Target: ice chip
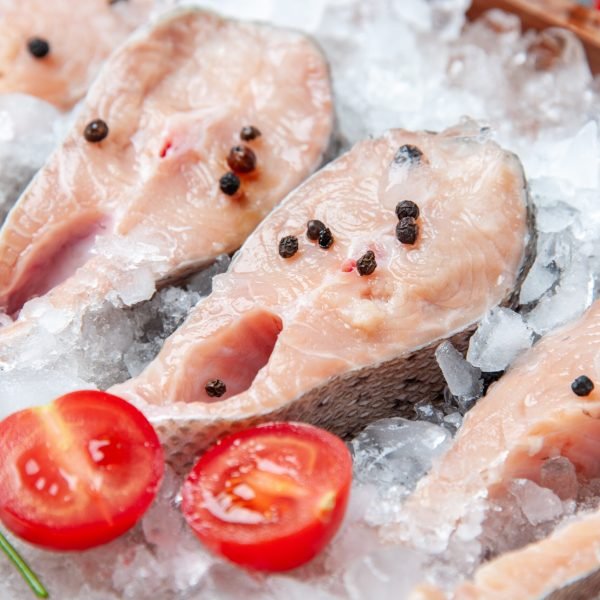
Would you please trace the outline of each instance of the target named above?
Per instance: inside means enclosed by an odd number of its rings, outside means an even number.
[[[287,600],[340,600],[339,596],[332,594],[327,591],[316,586],[293,577],[277,575],[269,578],[267,586],[273,600],[285,598]]]
[[[590,305],[594,296],[594,275],[591,270],[591,266],[586,257],[582,256],[572,262],[561,274],[560,281],[551,294],[544,296],[526,317],[526,324],[540,334],[544,334],[558,326],[566,323],[581,315]]]
[[[160,489],[154,502],[142,519],[142,530],[146,540],[150,543],[168,552],[176,551],[176,546],[184,523],[179,512],[174,505],[174,499],[182,484],[181,480],[167,464]]]
[[[360,559],[349,566],[344,578],[345,586],[349,597],[353,600],[362,600],[366,598],[377,598],[377,600],[395,600],[406,597],[415,585],[422,580],[425,557],[422,553],[407,547],[400,545],[393,547],[382,548]]]
[[[531,525],[535,526],[548,521],[553,521],[559,518],[563,513],[563,505],[560,499],[552,490],[541,487],[529,480],[525,479],[514,479],[510,485],[510,492],[516,499],[523,513]]]
[[[600,172],[600,146],[598,140],[598,127],[596,121],[589,121],[579,130],[573,138],[563,142],[560,152],[553,166],[552,176],[569,180],[577,188],[598,188]]]
[[[272,21],[277,24],[287,27],[299,27],[303,30],[312,33],[316,31],[321,23],[325,9],[328,3],[327,0],[306,0],[302,3],[292,2],[274,2],[272,9]]]
[[[384,525],[397,519],[404,500],[416,486],[418,482],[429,470],[434,459],[445,451],[451,439],[451,434],[446,428],[423,421],[412,421],[401,418],[392,418],[376,421],[368,426],[350,443],[350,449],[353,456],[356,487],[365,486],[372,491],[373,495],[364,512],[364,521],[371,525]]]
[[[150,299],[155,291],[155,285],[153,273],[149,268],[137,268],[123,274],[116,285],[116,293],[125,306],[132,306],[140,302]]]
[[[483,390],[478,359],[491,371],[510,363],[531,342],[531,329],[541,334],[579,315],[600,292],[600,206],[598,202],[600,86],[592,80],[578,41],[565,32],[521,34],[517,17],[496,11],[464,26],[467,0],[370,0],[311,0],[299,6],[287,0],[206,0],[205,5],[237,18],[269,20],[313,32],[330,60],[339,115],[340,137],[345,147],[392,127],[438,130],[455,124],[464,115],[490,123],[489,135],[518,155],[525,167],[538,224],[537,258],[519,294],[526,319],[500,308],[493,322],[483,323],[471,346],[468,364],[451,345],[442,345],[436,354],[450,388],[443,403],[434,398],[414,406],[421,423],[393,420],[373,425],[352,443],[357,472],[345,526],[323,555],[297,573],[256,577],[217,559],[204,550],[184,523],[172,497],[179,482],[168,472],[157,500],[136,529],[104,547],[70,556],[67,570],[64,555],[44,552],[12,539],[56,597],[77,600],[142,600],[149,598],[275,600],[282,597],[328,599],[403,597],[416,578],[421,581],[436,552],[450,561],[428,572],[439,584],[473,571],[487,542],[480,531],[484,513],[492,515],[487,524],[492,554],[520,546],[549,531],[570,502],[578,484],[571,464],[561,456],[543,462],[539,484],[517,479],[503,505],[476,498],[458,528],[450,525],[426,532],[414,522],[412,538],[419,552],[403,547],[381,549],[374,526],[399,520],[404,498],[447,445],[462,416]],[[169,287],[156,292],[150,272],[132,272],[119,285],[120,296],[82,316],[53,313],[42,299],[27,303],[22,311],[40,323],[13,360],[1,365],[0,392],[4,412],[43,402],[69,390],[94,385],[107,386],[139,373],[158,353],[166,337],[179,326],[191,308],[220,281],[212,277],[226,269],[230,259],[226,254],[181,287]],[[55,145],[66,119],[50,106],[32,97],[3,95],[0,101],[0,219]],[[147,239],[134,247],[116,241],[98,250],[116,262],[124,255],[137,257],[154,266],[168,262]],[[0,561],[0,598],[27,598],[30,591],[7,561]],[[598,505],[600,479],[593,479],[579,487],[577,498],[588,509]],[[159,5],[193,4],[193,0],[161,0]],[[3,314],[0,324],[9,324],[12,318]]]
[[[462,423],[462,416],[460,412],[454,412],[444,417],[443,424],[454,434],[460,427]]]
[[[366,485],[355,482],[352,488],[347,511],[342,527],[323,556],[323,565],[329,573],[338,573],[344,571],[350,563],[364,555],[379,548],[381,543],[376,528],[370,526],[365,517],[371,509],[381,501],[378,491],[374,485]]]
[[[437,348],[435,353],[436,359],[452,394],[469,398],[475,398],[480,396],[483,390],[483,383],[481,379],[481,370],[468,363],[450,342],[442,342]]]
[[[429,469],[434,458],[438,456],[447,448],[451,437],[445,429],[436,425],[421,421],[412,421],[398,417],[376,421],[369,425],[351,442],[350,446],[354,459],[355,476],[358,480],[379,483],[393,483],[402,485],[406,490],[411,491],[419,480]]]
[[[543,264],[544,263],[538,257],[530,269],[522,286],[520,293],[519,300],[521,304],[526,304],[531,303],[539,299],[542,295],[548,291],[557,279],[557,273]]]
[[[531,346],[533,341],[533,333],[527,326],[520,315],[509,309],[499,307],[491,310],[481,322],[477,330],[471,338],[467,355],[467,360],[473,365],[487,372],[503,371],[511,364],[516,357]]]
[[[76,377],[54,370],[39,370],[26,367],[9,371],[0,372],[0,419],[4,418],[13,412],[34,406],[47,404],[63,394],[80,389],[91,389],[90,384]]]
[[[439,425],[443,422],[445,415],[443,411],[427,400],[424,400],[419,402],[415,403],[414,408],[416,417],[418,420],[427,421]]]

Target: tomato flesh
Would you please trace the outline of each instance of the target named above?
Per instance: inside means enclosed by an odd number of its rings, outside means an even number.
[[[329,542],[341,524],[347,505],[352,475],[352,461],[346,445],[337,437],[316,427],[295,423],[271,423],[236,433],[222,440],[199,459],[184,483],[182,510],[187,521],[201,541],[214,552],[242,566],[264,571],[283,571],[295,568],[314,558]]]
[[[125,401],[113,395],[96,391],[79,391],[62,396],[49,405],[29,409],[12,414],[0,423],[0,518],[7,528],[20,537],[42,547],[65,550],[84,549],[107,542],[122,534],[136,523],[151,503],[162,480],[164,464],[161,446],[155,431],[142,413]]]

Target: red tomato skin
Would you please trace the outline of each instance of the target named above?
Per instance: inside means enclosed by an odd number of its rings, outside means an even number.
[[[0,519],[9,530],[20,538],[42,548],[53,550],[66,551],[84,550],[110,542],[123,534],[134,526],[151,504],[156,494],[156,490],[149,490],[137,503],[121,513],[109,524],[105,521],[99,521],[70,528],[60,527],[52,527],[37,523],[32,528],[32,523],[25,520],[17,514],[9,510],[0,509]]]
[[[344,443],[336,436],[316,427],[300,423],[267,423],[224,438],[203,455],[196,464],[185,482],[182,490],[183,502],[182,509],[187,520],[196,535],[205,546],[215,553],[240,566],[260,571],[279,572],[292,570],[310,561],[320,553],[336,534],[343,520],[347,508],[352,478],[352,459]],[[239,439],[250,438],[258,432],[271,429],[281,429],[285,430],[289,428],[309,432],[318,438],[326,439],[330,449],[338,456],[341,483],[337,488],[334,506],[324,520],[315,519],[301,528],[286,535],[267,540],[263,539],[256,542],[238,539],[232,540],[221,539],[215,534],[213,524],[197,527],[192,526],[194,507],[194,486],[205,465],[219,455],[223,454]]]
[[[109,515],[110,519],[97,519],[68,525],[63,523],[46,523],[42,520],[34,519],[19,504],[18,497],[5,503],[5,491],[0,480],[0,519],[9,530],[22,539],[41,547],[54,550],[83,550],[109,542],[129,530],[143,515],[152,502],[160,486],[164,471],[164,461],[162,448],[156,432],[140,411],[124,400],[110,394],[93,390],[74,392],[64,395],[53,402],[58,413],[72,411],[79,411],[84,407],[86,402],[109,404],[115,418],[128,419],[138,427],[144,439],[144,446],[152,457],[148,484],[133,502],[119,508],[117,512]],[[0,464],[4,462],[4,444],[17,448],[28,437],[27,432],[41,423],[36,409],[27,409],[10,415],[0,423]]]

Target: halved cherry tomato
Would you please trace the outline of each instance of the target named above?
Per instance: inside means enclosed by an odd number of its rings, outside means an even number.
[[[155,431],[140,411],[119,397],[97,391],[78,391],[61,397],[48,405],[24,410],[11,415],[0,423],[0,519],[13,533],[30,542],[44,547],[64,550],[83,549],[107,542],[127,531],[143,514],[153,500],[163,475],[164,465],[162,450]]]
[[[346,510],[352,475],[352,461],[345,444],[337,437],[316,427],[295,423],[270,423],[228,436],[204,454],[196,464],[183,485],[183,513],[188,523],[202,542],[216,553],[237,564],[259,570],[280,571],[292,569],[310,560],[322,550],[339,528]]]

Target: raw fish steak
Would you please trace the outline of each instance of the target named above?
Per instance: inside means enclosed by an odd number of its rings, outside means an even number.
[[[39,97],[62,109],[69,109],[83,97],[107,57],[133,30],[146,21],[154,5],[154,0],[0,0],[0,93],[24,93]]]
[[[483,532],[480,537],[482,557],[494,559],[480,566],[471,579],[448,596],[461,599],[502,600],[509,598],[595,598],[600,591],[600,513],[597,509],[600,493],[600,305],[598,300],[579,321],[549,334],[513,365],[468,414],[452,446],[427,477],[422,480],[405,508],[407,525],[383,533],[392,540],[408,527],[418,527],[420,538],[427,544],[427,536],[439,537],[440,532],[453,532],[472,515],[480,513]],[[560,516],[572,514],[576,505],[580,511],[547,537],[532,544],[545,532],[533,529],[529,539],[521,534],[533,524],[545,524],[552,530]],[[424,588],[414,598],[445,598],[442,592]],[[537,492],[537,499],[516,501],[525,485]],[[528,518],[517,526],[512,524],[522,509]],[[482,498],[492,509],[482,513]],[[546,489],[541,491],[529,482]]]
[[[158,429],[174,464],[188,462],[220,434],[265,419],[305,420],[345,435],[358,431],[368,419],[410,413],[414,402],[439,395],[445,385],[433,355],[439,340],[452,338],[460,349],[486,310],[511,298],[531,257],[533,239],[524,174],[516,157],[467,129],[458,128],[439,134],[394,130],[377,139],[363,141],[308,180],[267,217],[242,247],[227,273],[215,278],[212,294],[198,304],[181,328],[168,339],[160,354],[140,376],[112,389],[142,407]]]
[[[313,41],[298,33],[265,25],[227,20],[208,12],[188,9],[176,12],[136,35],[109,59],[90,91],[75,125],[15,205],[0,233],[0,305],[11,314],[17,313],[28,299],[45,294],[50,305],[59,310],[78,309],[109,299],[129,304],[150,296],[155,284],[178,278],[213,261],[218,254],[234,252],[272,207],[320,165],[331,138],[334,120],[328,65]],[[3,329],[0,353],[10,353],[9,338],[25,330],[25,315],[14,326]]]

